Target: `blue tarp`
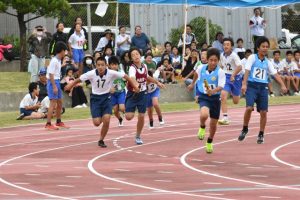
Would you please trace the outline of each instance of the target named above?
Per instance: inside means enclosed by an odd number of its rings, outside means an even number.
[[[119,3],[141,4],[184,4],[186,3],[190,5],[208,6],[227,7],[235,7],[233,8],[240,7],[250,7],[271,6],[278,6],[296,3],[300,3],[300,0],[118,0]]]

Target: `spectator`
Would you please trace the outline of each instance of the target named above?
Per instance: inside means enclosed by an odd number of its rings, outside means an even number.
[[[182,68],[181,64],[182,60],[181,56],[179,54],[178,48],[175,46],[173,46],[172,49],[171,59],[172,65],[175,70],[180,69]]]
[[[296,76],[294,76],[294,70],[298,69],[297,65],[293,60],[293,55],[292,51],[287,51],[286,54],[286,59],[282,60],[283,68],[284,66],[284,71],[283,75],[286,76],[287,84],[289,86],[290,86],[290,82],[293,86],[295,91],[294,95],[297,96],[299,96],[299,78]],[[290,87],[286,88],[288,89],[287,94],[291,95]]]
[[[106,46],[104,50],[104,55],[107,62],[108,63],[109,58],[115,54],[113,54],[113,50],[110,46]]]
[[[130,47],[131,41],[130,35],[126,34],[126,27],[124,26],[120,26],[119,29],[119,34],[116,39],[116,43],[118,48],[117,49],[117,56],[121,57],[120,56],[126,51],[129,51]]]
[[[252,54],[252,50],[251,49],[247,49],[245,52],[245,56],[241,61],[242,66],[243,70],[242,69],[243,73],[243,75],[245,71],[245,67],[248,57]]]
[[[131,46],[134,47],[138,48],[139,49],[144,53],[145,53],[145,51],[149,48],[151,48],[151,44],[149,39],[146,34],[142,32],[142,30],[141,26],[137,25],[135,28],[135,35],[132,37],[131,42],[132,40]]]
[[[294,72],[295,76],[296,76],[300,78],[300,50],[296,50],[295,52],[294,50],[294,58],[298,68],[296,69],[295,70],[295,74]]]
[[[202,49],[206,49],[207,50],[208,49],[208,45],[207,42],[203,42],[201,45],[201,52],[202,50]]]
[[[129,51],[125,51],[123,54],[122,56],[121,54],[121,60],[120,58],[121,62],[120,67],[123,68],[124,71],[127,75],[129,71],[129,68],[131,64],[129,57]]]
[[[147,67],[147,70],[152,72],[153,73],[154,73],[157,67],[154,61],[153,60],[153,55],[151,53],[147,53],[144,57],[145,58],[143,62]]]
[[[193,70],[196,64],[200,60],[199,57],[199,53],[196,49],[192,50],[191,55],[188,60],[185,67],[184,68],[181,74],[185,83],[187,86],[192,83],[193,77],[193,73],[191,73]]]
[[[171,43],[167,41],[167,42],[164,43],[164,47],[165,49],[164,53],[170,55],[172,54],[172,44]]]
[[[280,56],[281,52],[278,50],[277,50],[273,52],[273,59],[271,59],[271,62],[273,66],[276,70],[278,74],[281,78],[283,82],[286,86],[287,88],[286,80],[286,76],[282,76],[283,71],[284,67],[281,61],[280,60],[281,54]],[[270,97],[275,97],[275,95],[273,93],[273,88],[271,80],[271,78],[274,79],[274,77],[272,76],[269,78],[268,89],[269,87]],[[290,83],[290,80],[289,81]]]
[[[82,32],[81,26],[78,22],[75,27],[75,31],[70,37],[68,43],[69,41],[69,44],[70,54],[73,59],[75,63],[75,67],[79,70],[79,76],[82,74],[83,70],[83,64],[84,52],[83,47],[84,45],[87,41],[83,33]]]
[[[25,95],[25,96],[20,103],[20,116],[16,119],[19,120],[25,119],[27,120],[34,119],[38,119],[45,118],[46,115],[44,113],[40,113],[36,111],[41,107],[41,103],[38,100],[39,91],[38,84],[35,82],[31,82],[29,85],[28,90],[29,88],[29,93]]]
[[[94,60],[94,64],[98,58],[103,56],[103,53],[98,51],[95,51],[93,56]]]
[[[264,30],[266,27],[266,22],[261,16],[261,7],[260,9],[259,7],[254,9],[254,15],[250,20],[249,22],[250,30],[252,37],[254,45],[254,53],[258,53],[257,52],[256,42],[259,37],[264,36]]]
[[[197,45],[198,42],[197,41],[194,33],[192,33],[192,26],[190,25],[186,25],[186,31],[185,44],[186,46],[190,46],[192,42],[196,42]],[[182,51],[183,41],[184,34],[181,35],[183,36],[181,36],[179,41],[178,46],[180,52]]]
[[[64,28],[64,24],[62,22],[58,22],[56,26],[57,32],[53,34],[52,39],[51,43],[50,41],[49,49],[49,53],[52,57],[53,56],[55,55],[55,51],[54,53],[56,43],[60,41],[66,43],[64,44],[68,44],[68,36],[67,34],[63,32]]]
[[[220,53],[224,52],[223,45],[223,40],[224,34],[221,32],[217,32],[215,39],[216,40],[212,43],[212,47],[215,48],[217,48],[220,52]]]
[[[83,64],[83,73],[85,73],[95,68],[94,60],[92,56],[88,54],[84,57]]]
[[[168,58],[166,58],[162,61],[162,65],[159,68],[160,71],[163,78],[163,83],[167,83],[172,82],[172,84],[176,84],[175,77],[175,71],[170,62]]]
[[[47,96],[48,96],[47,89],[47,81],[46,74],[47,72],[45,68],[41,68],[39,72],[39,81],[37,82],[39,87],[38,101],[41,102],[42,102],[43,99]]]
[[[201,62],[201,64],[207,64],[208,63],[207,56],[207,49],[202,49],[201,52],[200,56]]]
[[[193,41],[192,43],[191,41],[191,46],[190,44],[191,50],[196,49],[197,51],[197,43]]]
[[[237,48],[234,49],[234,52],[238,55],[241,60],[245,57],[245,51],[246,51],[244,47],[243,46],[243,40],[242,38],[238,38],[236,42],[237,44]]]
[[[75,28],[76,24],[80,24],[81,28],[81,34],[84,35],[86,40],[88,40],[88,35],[87,31],[83,26],[82,18],[80,17],[76,17],[74,23],[74,27],[70,29],[72,30],[69,31],[68,38],[72,37],[70,36],[73,35],[75,31]],[[88,48],[88,41],[85,41],[87,42],[83,45],[83,49],[85,52]]]
[[[46,29],[42,26],[36,26],[31,35],[29,36],[28,41],[30,48],[31,58],[29,63],[29,67],[28,71],[31,73],[31,77],[30,81],[33,82],[37,82],[38,80],[38,73],[40,69],[40,68],[45,66],[45,58],[47,54],[48,49],[48,45],[51,41],[52,37],[50,33],[46,31]]]
[[[82,83],[78,83],[70,90],[69,95],[71,98],[72,96],[72,108],[78,108],[87,107],[86,102],[87,104],[87,99],[84,92],[82,85]],[[66,83],[69,84],[73,82],[74,82],[75,78],[73,74],[73,69],[69,68],[66,73],[66,77],[64,78]]]
[[[4,42],[2,38],[0,38],[0,61],[2,61],[4,57],[4,52],[8,49],[10,49],[14,46],[10,45],[12,44],[4,45]]]
[[[66,74],[66,70],[69,68],[73,68],[75,73],[75,69],[77,70],[75,66],[75,64],[73,60],[69,57],[70,56],[66,54],[63,59],[62,62],[61,75],[61,79],[63,79],[63,78]]]
[[[112,50],[114,47],[113,34],[110,29],[106,29],[104,33],[104,37],[101,37],[95,50],[96,51],[104,52],[102,51],[104,51],[106,47],[110,47]]]
[[[151,48],[147,48],[145,51],[144,53],[143,51],[143,55],[149,54],[152,54],[152,52]],[[141,62],[144,62],[145,58],[144,56],[141,57]],[[154,58],[153,61],[155,61]]]
[[[182,69],[183,71],[183,69],[186,65],[186,63],[189,59],[191,55],[191,49],[188,45],[186,48],[185,54],[183,58],[184,59]]]

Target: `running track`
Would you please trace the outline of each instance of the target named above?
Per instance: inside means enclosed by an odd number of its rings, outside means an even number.
[[[106,140],[108,148],[103,150],[97,147],[99,129],[92,126],[91,120],[71,121],[67,123],[73,127],[69,130],[53,132],[44,131],[42,125],[34,125],[2,129],[0,131],[0,199],[64,199],[119,200],[162,199],[167,200],[188,199],[218,199],[222,200],[235,199],[300,199],[300,105],[291,105],[287,106],[274,106],[270,108],[264,145],[256,145],[259,122],[259,115],[253,111],[249,134],[244,142],[238,142],[237,137],[241,128],[244,109],[231,109],[229,113],[232,121],[231,126],[219,126],[214,143],[214,153],[210,155],[206,154],[203,148],[204,143],[195,137],[199,126],[199,112],[192,111],[169,113],[164,115],[166,124],[160,127],[156,124],[155,129],[149,130],[146,125],[143,134],[144,145],[138,146],[134,144],[134,133],[136,121],[126,122],[123,128],[116,127],[117,123],[114,117],[111,121],[111,127]]]

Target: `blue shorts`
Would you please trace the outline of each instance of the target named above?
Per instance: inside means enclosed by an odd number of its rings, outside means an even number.
[[[84,53],[83,49],[72,49],[73,57],[73,59],[75,63],[79,63],[83,62],[84,57]]]
[[[297,73],[294,73],[294,77],[295,76],[299,78],[300,78],[300,73],[299,72],[295,72]]]
[[[198,101],[199,103],[200,108],[204,107],[208,107],[209,109],[210,118],[215,119],[219,119],[220,114],[221,104],[220,95],[216,95],[208,96],[207,94],[199,93]]]
[[[156,90],[155,90],[152,92],[147,94],[148,98],[147,96],[147,107],[150,108],[148,107],[153,107],[152,100],[152,98],[157,97],[161,96],[160,95],[160,90],[157,86]]]
[[[29,116],[33,113],[31,112],[36,112],[33,110],[27,110],[24,108],[20,108],[20,114],[24,113],[24,116]]]
[[[107,114],[111,115],[112,113],[112,109],[111,98],[110,93],[106,93],[108,94],[99,95],[91,94],[90,101],[90,109],[92,117],[93,118],[100,118],[104,115]]]
[[[135,112],[136,108],[138,111],[138,113],[144,113],[146,112],[147,102],[147,95],[146,91],[141,92],[137,93],[136,93],[129,91],[128,91],[126,96],[125,105],[125,112]]]
[[[248,81],[246,93],[246,106],[249,107],[253,107],[254,105],[254,103],[256,103],[258,112],[263,111],[268,111],[268,87],[266,83],[264,83],[252,82]]]
[[[48,96],[50,100],[55,100],[62,99],[62,92],[60,82],[60,80],[55,80],[55,84],[58,90],[57,94],[54,94],[53,89],[53,88],[52,84],[50,80],[47,80],[47,88]]]
[[[233,95],[234,96],[240,96],[241,92],[242,84],[242,76],[239,75],[235,76],[235,81],[233,82],[230,81],[231,74],[226,74],[226,81],[225,85],[223,89],[224,90]]]
[[[124,90],[123,92],[116,92],[112,94],[111,95],[111,102],[112,106],[123,104],[125,104],[125,98],[126,94]]]

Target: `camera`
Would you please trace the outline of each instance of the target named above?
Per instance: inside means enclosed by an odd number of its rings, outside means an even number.
[[[37,31],[43,31],[45,29],[39,28],[38,27]]]

